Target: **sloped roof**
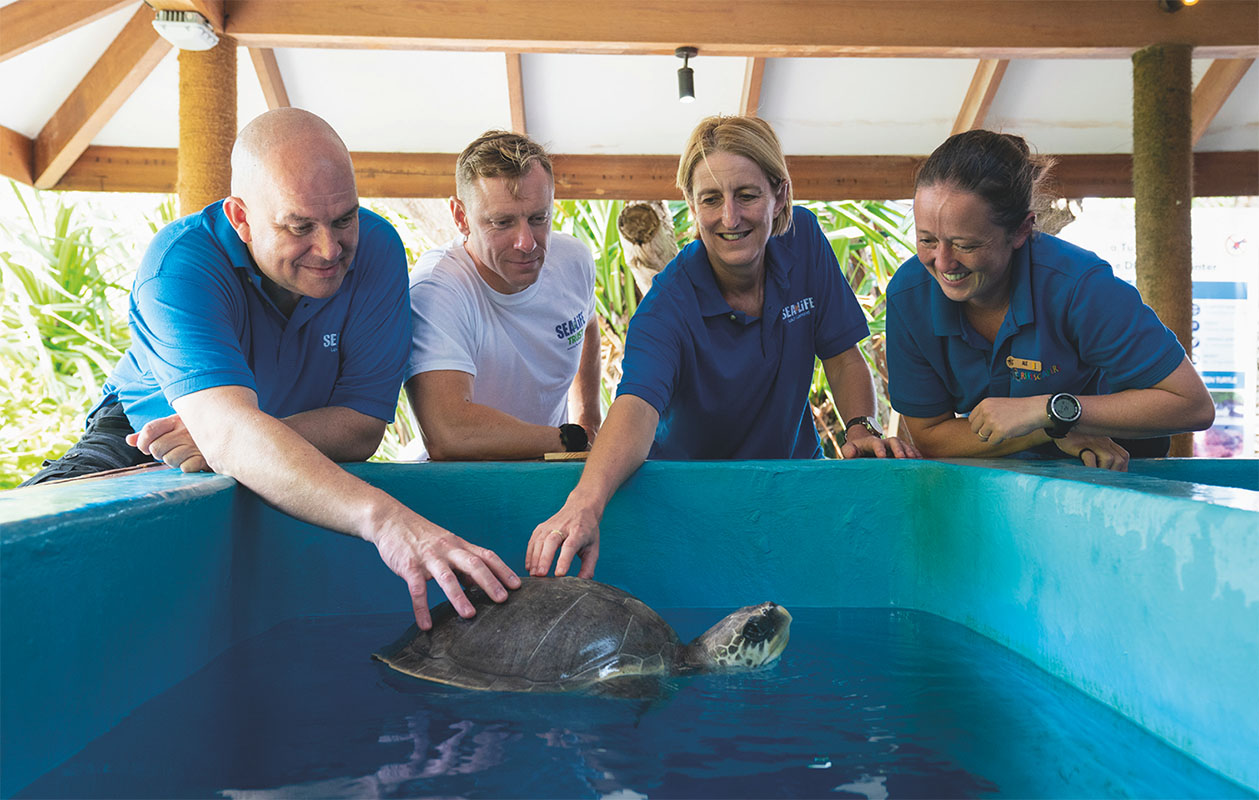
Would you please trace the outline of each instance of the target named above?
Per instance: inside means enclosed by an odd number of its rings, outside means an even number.
[[[708,114],[754,112],[771,122],[781,137],[801,199],[902,196],[914,163],[958,127],[976,125],[1023,134],[1040,152],[1060,155],[1065,194],[1124,194],[1132,145],[1132,52],[1155,41],[1193,44],[1198,194],[1259,194],[1259,70],[1250,66],[1259,49],[1259,1],[1208,0],[1169,14],[1154,0],[733,0],[722,4],[623,0],[452,0],[445,2],[293,0],[151,0],[152,7],[198,9],[238,43],[238,124],[285,100],[326,117],[356,155],[364,194],[434,196],[448,194],[455,153],[489,127],[523,129],[557,154],[559,194],[569,196],[670,197],[677,153],[694,123]],[[134,0],[0,0],[0,131],[5,175],[46,187],[169,191],[174,183],[173,150],[178,144],[178,52],[151,33],[151,9]],[[695,45],[695,103],[678,103],[674,48]]]

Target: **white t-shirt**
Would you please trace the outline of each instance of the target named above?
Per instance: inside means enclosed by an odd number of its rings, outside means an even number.
[[[584,343],[585,328],[595,313],[594,295],[595,267],[588,247],[570,235],[552,231],[545,259],[536,283],[515,294],[495,292],[480,276],[461,239],[423,254],[411,273],[412,343],[406,377],[433,370],[458,370],[474,376],[473,402],[495,408],[530,423],[557,426],[567,421],[567,394],[577,372]]]

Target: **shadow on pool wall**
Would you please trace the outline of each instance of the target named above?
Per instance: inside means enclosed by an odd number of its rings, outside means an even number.
[[[787,606],[907,607],[938,614],[989,636],[1092,695],[1217,771],[1259,789],[1259,692],[1259,521],[1259,461],[1159,461],[1151,474],[1116,475],[1053,462],[828,462],[648,463],[617,493],[604,516],[598,578],[630,590],[651,605],[731,607],[771,599]],[[159,472],[0,493],[0,743],[4,765],[0,794],[11,795],[115,725],[132,709],[195,672],[234,643],[298,615],[397,612],[409,606],[405,585],[384,567],[369,544],[294,521],[221,476]],[[495,550],[518,570],[531,529],[557,509],[579,476],[579,464],[366,464],[348,468],[455,532]]]

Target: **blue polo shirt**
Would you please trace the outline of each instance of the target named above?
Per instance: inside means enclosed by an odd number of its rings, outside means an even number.
[[[301,298],[290,317],[284,316],[263,289],[261,272],[224,214],[221,200],[162,229],[151,243],[136,274],[130,301],[132,344],[105,385],[102,403],[119,401],[135,431],[149,421],[175,413],[172,404],[179,397],[213,387],[236,384],[255,391],[261,411],[280,418],[316,408],[341,405],[380,419],[392,421],[408,352],[410,329],[405,250],[394,228],[376,213],[360,209],[358,249],[340,288],[331,298]]]
[[[719,291],[702,241],[695,241],[682,250],[658,276],[629,324],[618,395],[630,394],[645,400],[661,415],[650,457],[664,459],[748,459],[819,458],[823,454],[807,402],[816,356],[825,359],[843,353],[869,334],[864,316],[813,213],[796,206],[790,231],[767,242],[763,317],[750,317],[731,308]]]
[[[916,256],[904,262],[888,286],[886,327],[890,402],[897,411],[906,416],[928,419],[950,411],[964,416],[986,397],[1024,397],[1063,392],[1084,395],[1106,394],[1132,388],[1149,388],[1171,374],[1186,355],[1172,332],[1164,326],[1132,286],[1114,276],[1109,264],[1093,253],[1047,234],[1036,234],[1015,252],[1012,268],[1010,306],[993,344],[988,342],[965,320],[963,305],[949,300]]]

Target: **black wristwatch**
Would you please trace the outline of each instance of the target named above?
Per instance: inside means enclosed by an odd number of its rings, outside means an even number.
[[[854,426],[859,425],[865,428],[871,434],[877,438],[884,438],[884,431],[874,417],[859,416],[852,418],[845,423],[845,435]]]
[[[1048,400],[1046,409],[1048,424],[1045,428],[1047,435],[1055,440],[1065,437],[1081,418],[1082,408],[1079,400],[1073,395],[1065,392],[1052,395]]]
[[[560,439],[562,444],[567,452],[582,452],[587,450],[589,442],[588,436],[585,429],[581,425],[569,423],[567,423],[559,426]]]

